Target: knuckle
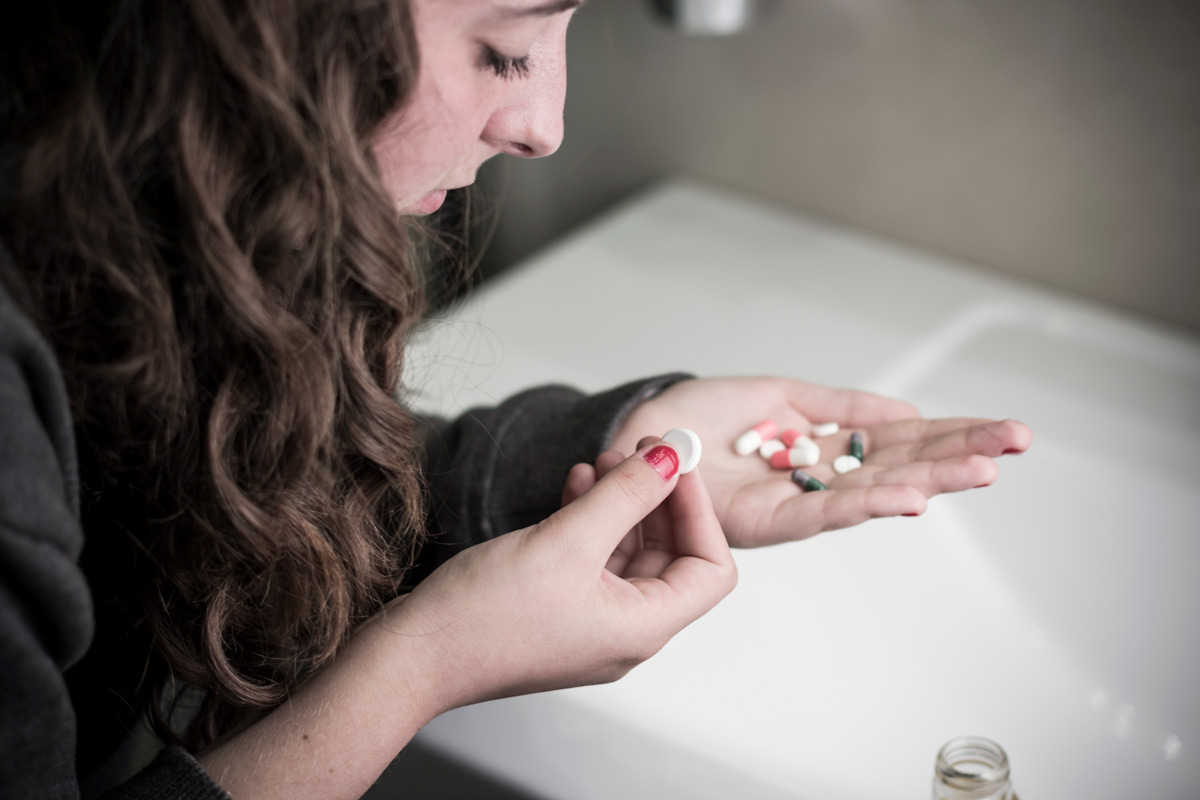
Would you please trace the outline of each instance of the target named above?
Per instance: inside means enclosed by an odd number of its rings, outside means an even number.
[[[973,454],[967,457],[966,462],[968,469],[985,473],[991,473],[996,470],[994,460],[987,456],[980,454]]]
[[[731,593],[738,583],[739,575],[737,566],[731,561],[725,573],[725,595]]]
[[[647,661],[659,652],[665,643],[647,640],[640,643],[635,652],[629,665],[629,669]]]

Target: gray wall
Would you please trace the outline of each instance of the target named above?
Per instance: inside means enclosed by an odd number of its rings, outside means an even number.
[[[501,268],[665,174],[684,174],[823,218],[1086,297],[1170,324],[1200,330],[1200,1],[1184,0],[760,0],[759,22],[745,34],[723,39],[684,38],[654,21],[646,0],[591,0],[572,22],[565,144],[555,157],[537,162],[494,161],[480,178],[487,192],[503,197],[503,210],[484,270]]]

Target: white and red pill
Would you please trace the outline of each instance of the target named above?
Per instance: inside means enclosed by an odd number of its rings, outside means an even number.
[[[788,449],[784,442],[777,438],[764,442],[759,449],[759,453],[762,458],[769,461],[775,453]]]
[[[773,454],[770,459],[772,466],[778,469],[790,469],[798,467],[810,466],[818,463],[820,459],[820,447],[808,437],[801,437],[794,440],[792,447]]]
[[[748,455],[756,451],[766,442],[774,437],[778,429],[775,422],[769,419],[763,421],[744,433],[735,441],[734,448],[739,455]]]

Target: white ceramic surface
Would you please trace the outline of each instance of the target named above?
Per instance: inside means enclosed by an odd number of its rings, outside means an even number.
[[[822,383],[874,389],[914,401],[926,415],[1014,416],[1033,426],[1036,446],[1020,457],[1004,459],[996,486],[936,500],[923,518],[883,520],[793,545],[737,553],[741,583],[729,598],[621,682],[458,709],[426,726],[425,741],[550,798],[925,798],[939,745],[958,734],[988,735],[1006,747],[1023,798],[1196,798],[1200,782],[1200,525],[1200,342],[1197,338],[692,183],[674,182],[659,187],[582,230],[485,289],[452,316],[435,324],[409,357],[414,403],[450,414],[549,380],[595,391],[631,378],[680,369],[704,375],[785,373]],[[702,322],[680,329],[672,314],[685,301]]]

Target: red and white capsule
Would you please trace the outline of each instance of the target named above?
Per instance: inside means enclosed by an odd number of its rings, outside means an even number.
[[[769,461],[774,454],[787,449],[784,443],[780,439],[776,438],[763,443],[759,449],[759,453],[764,459]]]
[[[791,448],[794,444],[796,440],[800,439],[802,435],[800,431],[794,428],[789,428],[779,434],[779,439],[786,447]]]
[[[769,419],[763,421],[744,433],[735,441],[734,448],[739,455],[748,455],[756,451],[767,441],[774,437],[777,430],[777,424]]]
[[[820,461],[820,448],[816,443],[806,437],[802,437],[794,441],[793,447],[776,453],[770,458],[772,466],[778,469],[792,469],[797,467],[812,466]]]

